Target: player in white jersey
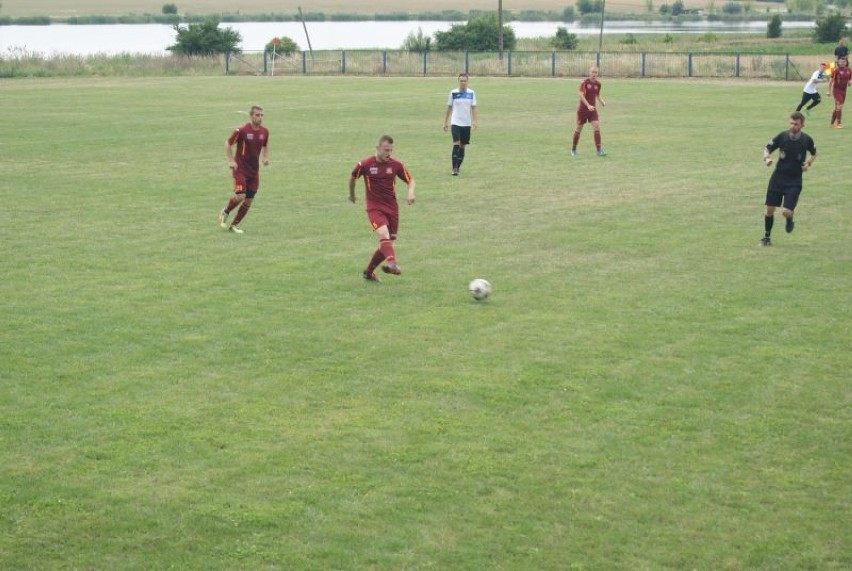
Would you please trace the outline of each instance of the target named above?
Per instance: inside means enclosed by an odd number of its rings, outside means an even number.
[[[465,146],[470,143],[471,128],[477,129],[477,107],[475,92],[467,87],[469,78],[465,72],[458,75],[459,88],[451,90],[448,98],[447,107],[443,124],[443,130],[447,131],[451,123],[451,133],[453,141],[452,156],[452,175],[457,177],[465,155]]]
[[[801,101],[795,111],[800,111],[809,101],[813,101],[805,110],[805,114],[809,116],[811,110],[821,102],[821,98],[818,89],[818,83],[824,82],[830,80],[826,72],[827,64],[821,62],[818,70],[814,72],[804,87]]]

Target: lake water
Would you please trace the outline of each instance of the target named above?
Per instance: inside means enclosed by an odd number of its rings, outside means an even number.
[[[0,55],[21,51],[46,55],[68,54],[87,55],[99,53],[111,55],[125,53],[166,54],[165,48],[175,43],[176,33],[171,26],[158,24],[120,25],[72,25],[56,24],[47,26],[0,26]],[[421,29],[426,36],[433,36],[435,32],[448,30],[454,23],[426,21],[386,22],[366,21],[362,22],[308,22],[307,28],[313,50],[358,49],[399,49],[408,35]],[[710,30],[718,34],[766,31],[766,22],[745,22],[736,24],[717,22],[689,22],[678,24],[663,22],[620,21],[605,23],[604,33],[632,34],[665,33],[703,33]],[[243,39],[241,47],[245,51],[261,50],[270,39],[276,36],[289,36],[304,50],[309,49],[302,23],[296,22],[243,22],[220,24],[240,32]],[[598,26],[583,26],[558,22],[511,22],[510,25],[518,38],[550,37],[554,35],[558,27],[566,27],[570,33],[580,36],[598,35],[600,31]],[[805,29],[814,27],[814,22],[784,22],[784,29]]]

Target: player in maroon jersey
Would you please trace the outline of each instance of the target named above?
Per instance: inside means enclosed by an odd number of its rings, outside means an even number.
[[[394,140],[390,135],[382,135],[378,141],[375,154],[358,162],[351,172],[348,184],[349,192],[349,201],[356,203],[355,187],[357,179],[363,176],[366,190],[366,210],[369,221],[380,243],[363,273],[363,278],[369,281],[380,282],[374,271],[385,260],[381,270],[388,274],[401,275],[401,270],[396,261],[395,253],[392,241],[396,240],[399,223],[399,208],[395,193],[396,178],[402,179],[407,185],[407,204],[412,205],[415,201],[415,181],[401,162],[391,157]]]
[[[580,99],[577,110],[576,127],[573,136],[571,156],[577,156],[577,145],[583,128],[586,122],[591,123],[594,133],[594,141],[598,156],[607,156],[601,145],[600,123],[597,108],[598,102],[605,107],[605,102],[600,94],[602,85],[598,79],[599,69],[594,66],[589,69],[589,76],[580,85],[579,93]]]
[[[828,91],[828,95],[834,98],[835,106],[829,127],[833,128],[843,128],[842,121],[842,109],[845,102],[847,88],[852,81],[852,68],[849,68],[847,58],[840,58],[837,62],[837,66],[834,71],[829,82]]]
[[[259,164],[261,156],[264,166],[269,164],[268,142],[269,132],[262,124],[264,112],[262,107],[255,105],[250,108],[250,122],[236,129],[225,141],[225,150],[233,177],[233,194],[218,217],[219,226],[239,234],[244,232],[238,225],[246,215],[259,188]],[[236,216],[229,225],[228,221],[229,214],[239,206]]]

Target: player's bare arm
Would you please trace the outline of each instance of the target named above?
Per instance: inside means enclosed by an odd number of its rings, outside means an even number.
[[[448,122],[452,112],[452,106],[448,106],[445,115],[443,123],[443,130],[446,131],[448,130]]]
[[[237,164],[234,157],[232,149],[232,145],[230,144],[229,139],[225,139],[225,147],[226,155],[228,159],[229,167],[233,170],[237,170]]]
[[[807,172],[813,165],[816,159],[816,155],[811,155],[809,159],[802,164],[802,168],[803,172]]]
[[[356,204],[356,197],[355,193],[356,179],[350,176],[348,184],[349,192],[349,201]]]
[[[413,205],[415,201],[415,181],[412,177],[408,183],[407,196],[407,202],[409,205]]]
[[[270,165],[269,164],[269,153],[268,148],[269,147],[265,146],[262,149],[262,156],[263,164],[266,166]]]
[[[478,123],[478,116],[477,111],[475,106],[472,106],[471,109],[472,123],[472,127],[473,129],[477,129]]]

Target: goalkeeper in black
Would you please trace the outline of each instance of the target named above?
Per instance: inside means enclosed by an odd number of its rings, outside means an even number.
[[[760,246],[771,246],[771,233],[774,222],[774,214],[777,207],[783,207],[782,214],[786,220],[785,229],[787,233],[792,233],[795,224],[793,216],[802,188],[802,174],[812,166],[816,158],[816,150],[813,139],[802,130],[805,120],[804,116],[798,111],[790,114],[789,129],[776,135],[765,147],[763,153],[764,164],[768,167],[773,163],[771,155],[776,149],[779,151],[777,165],[770,178],[766,194],[764,222],[765,234],[760,242]]]

